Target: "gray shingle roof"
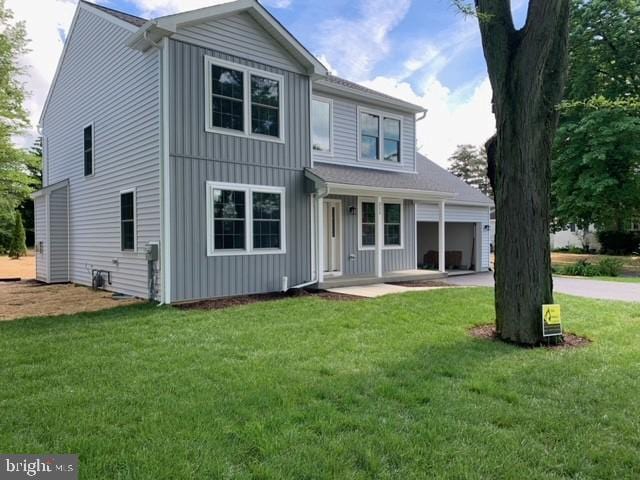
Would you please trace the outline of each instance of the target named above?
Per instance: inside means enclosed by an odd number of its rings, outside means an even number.
[[[146,19],[113,9],[84,0],[80,0],[84,3],[124,21],[138,27],[140,27],[148,21]]]
[[[314,167],[307,170],[317,177],[328,183],[334,183],[346,185],[402,189],[432,191],[451,193],[455,193],[456,197],[451,201],[471,202],[489,206],[493,203],[491,199],[475,188],[467,184],[457,177],[420,154],[417,154],[417,174],[411,173],[388,172],[344,165],[339,165],[316,163]]]

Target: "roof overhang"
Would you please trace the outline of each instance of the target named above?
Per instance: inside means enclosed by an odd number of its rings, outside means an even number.
[[[391,108],[399,110],[411,112],[417,114],[427,112],[427,108],[395,98],[380,94],[377,94],[372,91],[368,92],[343,85],[337,84],[323,78],[318,78],[314,83],[314,91],[321,91],[325,90],[339,94],[345,97],[353,99],[357,101],[364,101],[368,103],[380,106],[384,108]]]
[[[132,35],[128,43],[130,47],[144,52],[157,45],[162,38],[176,33],[178,29],[233,15],[239,13],[246,12],[284,47],[292,56],[302,64],[310,75],[324,76],[328,74],[326,67],[307,50],[283,25],[255,0],[213,0],[215,4],[207,7],[158,18],[148,22]]]
[[[453,199],[458,195],[454,193],[412,189],[383,187],[362,185],[346,184],[326,181],[309,170],[305,170],[305,175],[314,182],[316,193],[324,195],[376,196],[380,196],[387,198],[408,199],[426,201],[440,201],[449,199]]]
[[[52,192],[61,188],[65,187],[69,185],[69,181],[70,180],[66,179],[48,186],[41,189],[31,194],[31,198],[35,200],[37,198],[48,195]]]

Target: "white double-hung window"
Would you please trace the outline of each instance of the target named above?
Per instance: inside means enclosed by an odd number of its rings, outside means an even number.
[[[381,205],[382,209],[382,218],[383,238],[382,249],[403,249],[403,200],[384,199]],[[359,197],[358,202],[358,246],[359,250],[371,250],[375,249],[377,242],[377,232],[378,212],[376,198]]]
[[[284,142],[284,76],[211,57],[205,55],[206,131],[280,142]]]
[[[401,163],[402,125],[402,118],[395,115],[363,108],[359,108],[358,113],[359,157],[360,161],[371,162],[382,161],[393,164]]]
[[[207,182],[207,243],[209,256],[230,255],[277,254],[286,252],[285,233],[285,188],[216,182]]]

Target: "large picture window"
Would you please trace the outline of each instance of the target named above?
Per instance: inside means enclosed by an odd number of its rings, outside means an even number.
[[[359,108],[359,120],[358,124],[359,138],[359,160],[367,162],[373,162],[382,160],[389,163],[401,163],[402,131],[402,118],[382,112],[374,111],[363,108]]]
[[[206,122],[206,130],[212,132],[258,138],[263,140],[284,141],[283,108],[283,96],[284,76],[247,67],[243,65],[205,56],[205,83],[207,91]]]
[[[134,189],[126,191],[120,192],[120,205],[121,247],[121,251],[136,251],[136,246],[135,205],[136,201]]]
[[[330,99],[318,98],[314,98],[312,102],[312,146],[314,153],[328,154],[332,153],[332,145],[333,141],[332,136],[332,102]]]
[[[207,182],[207,198],[208,252],[209,256],[224,255],[244,255],[266,253],[285,253],[284,222],[285,189],[281,187],[273,187],[213,182]]]

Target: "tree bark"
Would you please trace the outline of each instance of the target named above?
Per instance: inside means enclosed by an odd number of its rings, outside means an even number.
[[[495,298],[497,331],[502,339],[522,344],[535,345],[542,341],[541,305],[553,302],[553,293],[549,235],[550,212],[551,150],[558,119],[557,104],[561,101],[566,77],[568,53],[569,0],[530,0],[525,26],[519,30],[514,29],[509,0],[476,0],[484,53],[493,90],[493,106],[497,128],[494,158],[495,164],[496,238]]]

